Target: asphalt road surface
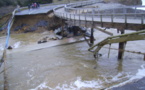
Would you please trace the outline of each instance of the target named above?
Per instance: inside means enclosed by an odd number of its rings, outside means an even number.
[[[41,6],[38,8],[33,9],[31,8],[30,10],[28,9],[17,12],[15,15],[32,15],[37,14],[46,13],[52,10],[54,9],[52,8],[55,8],[59,6],[63,6],[65,4],[60,4],[62,5],[54,5],[42,6],[41,8]]]

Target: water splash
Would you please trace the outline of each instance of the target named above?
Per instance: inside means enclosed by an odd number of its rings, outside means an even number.
[[[45,89],[54,90],[75,90],[90,89],[102,89],[106,87],[105,84],[109,84],[111,83],[118,82],[123,79],[129,78],[130,76],[129,74],[125,73],[121,72],[123,73],[118,73],[117,75],[113,76],[107,76],[109,77],[105,76],[100,76],[104,79],[90,80],[91,81],[82,80],[82,79],[81,77],[77,77],[75,81],[70,83],[59,84],[55,87],[53,88],[49,86],[47,86],[46,82],[44,82],[36,87],[35,89],[29,89],[32,90],[41,90]]]
[[[74,83],[74,84],[78,89],[85,88],[101,88],[102,86],[103,81],[102,83],[102,81],[98,79],[96,82],[95,80],[89,81],[82,81],[80,77],[78,77],[78,78]]]
[[[142,5],[145,5],[145,0],[142,0]]]
[[[16,42],[13,46],[13,48],[18,48],[20,46],[21,42],[19,41],[20,42]]]
[[[3,51],[4,50],[4,46],[0,44],[0,51]]]
[[[124,82],[117,85],[112,86],[106,89],[106,90],[117,87],[122,86],[135,80],[138,80],[144,77],[145,77],[145,64],[140,66],[142,67],[141,68],[137,70],[139,71],[135,74],[137,75],[134,75],[128,80]]]
[[[34,89],[29,89],[32,90],[38,90],[47,89],[51,90],[53,89],[46,85],[48,83],[44,82],[39,85]]]

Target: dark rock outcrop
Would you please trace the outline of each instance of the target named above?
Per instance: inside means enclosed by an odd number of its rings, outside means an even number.
[[[12,46],[8,46],[7,50],[8,49],[10,50],[13,49]]]
[[[24,31],[24,33],[33,32],[37,30],[37,27],[33,26],[35,27],[30,27],[30,28]]]
[[[41,21],[37,22],[36,26],[41,27],[49,26],[48,25],[48,21],[43,20],[39,20]]]

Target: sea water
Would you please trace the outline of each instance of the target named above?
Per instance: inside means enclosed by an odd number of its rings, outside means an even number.
[[[6,68],[8,68],[7,73],[8,77],[9,87],[12,90],[90,90],[109,89],[118,86],[123,85],[134,80],[139,79],[145,76],[144,74],[145,70],[145,63],[143,59],[144,56],[139,54],[125,52],[123,59],[123,61],[118,61],[117,56],[118,50],[111,50],[110,54],[108,59],[108,49],[109,45],[106,45],[98,52],[103,55],[97,60],[93,57],[93,53],[89,52],[88,49],[89,47],[86,42],[64,45],[55,46],[42,49],[43,46],[53,44],[57,42],[57,44],[64,42],[68,42],[70,40],[75,40],[74,38],[70,38],[62,40],[53,41],[49,41],[45,44],[37,45],[37,39],[45,35],[44,34],[40,35],[35,34],[31,34],[19,35],[15,35],[11,37],[12,44],[15,48],[12,50],[7,51],[7,59]],[[144,40],[137,41],[133,41],[127,42],[126,49],[127,50],[141,52],[145,52],[144,44],[145,44]],[[96,39],[95,44],[110,36],[99,31],[95,30],[94,34]],[[107,29],[107,31],[111,32],[115,35],[119,35],[116,29]],[[3,89],[3,74],[1,74],[0,79],[1,84],[0,89]],[[118,44],[112,44],[110,47],[118,49]],[[31,46],[36,47],[41,46],[41,48],[33,51]],[[134,31],[129,30],[125,33],[130,33]],[[31,36],[31,40],[29,40],[30,38]]]

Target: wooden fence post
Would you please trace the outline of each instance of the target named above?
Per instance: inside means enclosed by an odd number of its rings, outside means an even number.
[[[111,15],[111,19],[112,27],[114,26],[113,21],[114,23],[114,18],[112,13]]]
[[[72,21],[71,18],[71,13],[70,15],[69,24],[71,25],[72,24],[71,21]]]
[[[102,15],[100,15],[101,27],[103,27],[103,24]]]
[[[118,60],[122,60],[124,53],[125,43],[127,42],[120,42],[119,45],[118,56]],[[124,34],[125,29],[124,31],[124,29],[119,31],[121,31],[121,34]]]
[[[127,28],[127,14],[125,14],[125,28]]]
[[[93,35],[94,30],[95,29],[91,28],[91,32],[90,41],[90,45],[91,47],[94,43],[94,33]]]
[[[79,27],[81,23],[80,16],[80,9],[79,11]]]
[[[75,25],[75,13],[74,15],[74,27]]]
[[[91,32],[90,41],[90,45],[91,47],[94,43],[94,15],[93,17],[94,14],[94,10],[92,8],[92,25]]]
[[[86,13],[85,16],[85,27],[87,27],[87,22]]]
[[[144,22],[144,14],[141,14],[141,23],[143,26]]]

